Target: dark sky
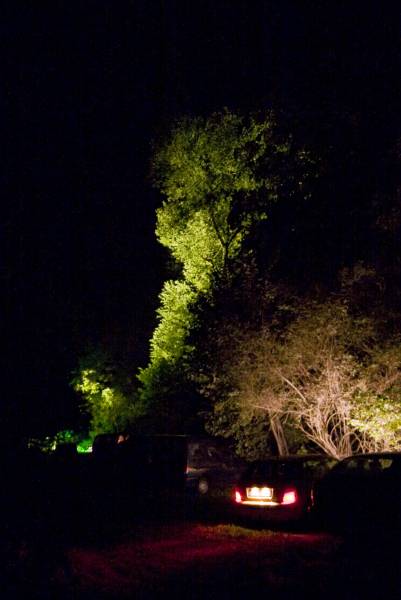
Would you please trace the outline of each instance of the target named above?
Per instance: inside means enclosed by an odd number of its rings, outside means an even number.
[[[158,292],[166,272],[165,255],[154,238],[155,207],[160,200],[148,178],[152,138],[161,134],[174,117],[184,114],[206,114],[224,107],[251,110],[273,105],[297,105],[316,113],[326,106],[389,106],[390,112],[399,38],[399,9],[390,2],[254,1],[211,0],[63,1],[5,3],[0,28],[4,56],[3,103],[5,117],[2,179],[5,201],[2,213],[2,272],[5,306],[3,325],[5,386],[3,404],[7,412],[21,415],[21,427],[32,431],[56,428],[74,419],[74,404],[68,385],[70,374],[87,343],[102,341],[132,360],[133,372],[147,361],[148,338],[154,326]]]

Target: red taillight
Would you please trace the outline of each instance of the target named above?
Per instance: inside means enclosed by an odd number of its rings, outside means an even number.
[[[297,501],[297,495],[295,490],[289,490],[285,492],[283,496],[282,504],[288,505],[293,504]]]
[[[237,489],[235,492],[235,501],[236,503],[240,503],[242,502],[242,498],[241,494]]]

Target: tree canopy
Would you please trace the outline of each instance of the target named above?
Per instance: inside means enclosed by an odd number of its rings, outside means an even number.
[[[195,308],[201,297],[211,297],[214,288],[227,282],[252,257],[252,243],[248,242],[258,224],[267,219],[271,205],[294,194],[308,195],[305,185],[311,171],[312,159],[304,149],[294,143],[291,134],[281,132],[272,113],[246,117],[226,111],[207,118],[184,119],[174,126],[167,140],[162,143],[156,151],[153,163],[153,173],[155,184],[163,195],[162,205],[157,211],[156,235],[161,243],[166,246],[181,270],[179,279],[166,282],[160,295],[159,322],[151,341],[150,364],[139,376],[144,386],[144,395],[156,393],[152,382],[159,371],[166,369],[166,363],[173,368],[181,360],[180,370],[193,349],[187,340],[196,323]]]
[[[165,282],[160,296],[159,321],[152,337],[149,365],[139,373],[143,402],[177,426],[177,410],[183,421],[201,411],[211,432],[236,439],[240,452],[252,458],[273,450],[282,453],[301,448],[317,448],[339,458],[356,450],[397,447],[399,443],[399,367],[392,368],[393,385],[385,385],[384,356],[391,356],[395,366],[399,350],[399,318],[391,291],[395,261],[389,277],[378,258],[369,264],[369,248],[365,241],[368,232],[377,247],[383,236],[394,236],[386,228],[390,208],[394,214],[394,188],[385,187],[379,204],[375,185],[366,195],[358,138],[347,148],[339,144],[322,151],[319,161],[272,112],[245,117],[225,110],[208,118],[187,118],[175,123],[168,136],[156,148],[152,169],[155,184],[163,196],[157,212],[156,235],[176,262],[176,278]],[[343,175],[333,163],[341,153],[359,168]],[[339,230],[346,230],[342,246],[337,246]],[[350,225],[361,247],[355,248],[351,239]]]
[[[269,435],[274,440],[275,450],[282,455],[302,445],[320,450],[338,459],[358,451],[377,451],[401,448],[401,361],[400,314],[394,321],[394,315],[360,312],[347,293],[324,296],[319,298],[305,297],[292,298],[286,305],[284,297],[272,315],[259,327],[236,323],[227,325],[221,331],[219,345],[222,360],[209,365],[210,370],[203,379],[204,392],[213,398],[208,428],[215,433],[236,438],[240,450],[250,457],[261,444],[260,437]],[[287,310],[288,318],[276,320],[283,308]],[[256,438],[250,445],[249,436]]]

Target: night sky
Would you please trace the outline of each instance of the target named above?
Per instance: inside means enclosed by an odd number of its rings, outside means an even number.
[[[45,433],[70,425],[76,416],[76,403],[68,384],[74,367],[88,343],[104,343],[132,362],[133,373],[147,362],[148,341],[155,324],[155,310],[162,281],[168,274],[166,255],[154,237],[155,209],[161,200],[148,178],[152,139],[162,136],[176,116],[206,114],[224,107],[247,111],[270,107],[301,107],[311,115],[334,106],[359,107],[392,115],[398,106],[400,9],[393,2],[253,1],[203,0],[68,1],[5,3],[0,26],[4,57],[3,98],[4,138],[1,180],[5,199],[2,212],[2,278],[5,306],[2,323],[4,385],[1,398],[4,416],[13,421],[17,414],[21,433]],[[317,124],[310,117],[310,128]]]

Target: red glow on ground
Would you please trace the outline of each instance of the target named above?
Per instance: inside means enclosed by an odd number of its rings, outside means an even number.
[[[106,549],[74,548],[70,553],[70,558],[78,585],[79,591],[92,593],[111,594],[121,593],[121,598],[130,597],[139,591],[149,587],[154,594],[164,589],[167,581],[178,581],[180,586],[204,585],[207,577],[226,578],[228,568],[235,576],[246,555],[249,564],[261,565],[261,557],[268,568],[261,568],[262,577],[269,578],[268,585],[281,585],[281,580],[274,567],[280,564],[280,556],[286,556],[289,551],[293,556],[301,548],[297,559],[300,572],[310,568],[310,558],[316,554],[317,561],[321,552],[327,553],[328,536],[313,534],[291,534],[271,531],[252,533],[245,529],[241,532],[241,527],[231,531],[230,526],[185,525],[163,527],[153,538],[148,536],[143,540],[133,539],[118,543]],[[294,576],[299,572],[295,569]]]

